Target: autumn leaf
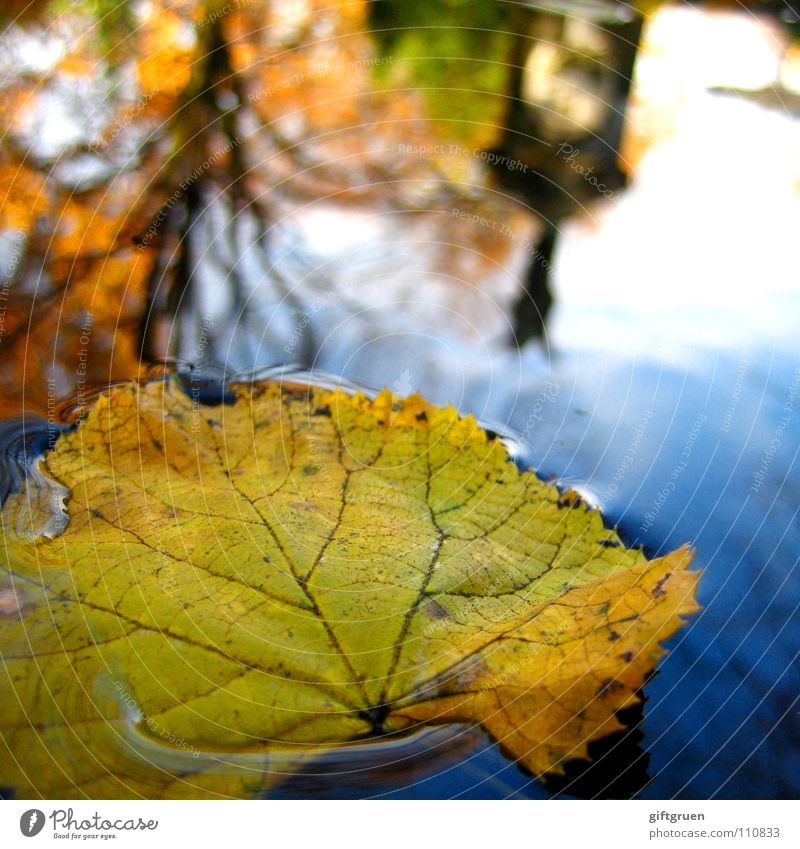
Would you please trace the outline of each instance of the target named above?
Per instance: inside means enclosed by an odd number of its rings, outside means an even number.
[[[246,796],[262,793],[320,749],[433,722],[479,723],[517,760],[536,774],[560,770],[567,759],[587,756],[587,743],[620,727],[614,713],[630,703],[663,652],[660,646],[696,608],[687,548],[653,561],[630,549],[573,492],[562,493],[512,464],[503,445],[468,418],[413,396],[401,401],[386,390],[373,399],[330,389],[271,383],[232,386],[229,403],[206,407],[175,378],[110,389],[77,428],[61,437],[38,468],[70,491],[61,525],[39,534],[48,509],[30,482],[8,498],[1,514],[5,557],[0,588],[1,734],[9,755],[0,759],[0,782],[24,797],[157,797]]]

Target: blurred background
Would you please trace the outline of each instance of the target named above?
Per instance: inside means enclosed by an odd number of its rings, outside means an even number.
[[[290,365],[455,405],[508,435],[518,461],[598,505],[627,541],[655,554],[689,541],[696,545],[704,610],[670,644],[671,651],[645,689],[644,716],[631,714],[632,732],[600,744],[593,765],[576,765],[564,778],[536,783],[478,733],[441,738],[374,775],[362,764],[327,764],[286,784],[285,795],[528,797],[793,798],[800,792],[800,524],[800,284],[795,247],[800,231],[800,22],[795,2],[619,3],[594,0],[513,3],[500,0],[141,0],[5,0],[0,18],[0,417],[70,418],[109,382],[145,375],[164,360],[194,374],[233,375]]]

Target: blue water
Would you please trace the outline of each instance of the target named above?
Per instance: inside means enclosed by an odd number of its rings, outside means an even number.
[[[690,541],[696,548],[695,567],[704,570],[698,591],[703,610],[669,644],[670,651],[647,686],[641,741],[598,766],[591,784],[569,780],[548,788],[526,776],[483,737],[459,764],[427,765],[417,775],[293,784],[285,792],[303,795],[543,798],[604,793],[652,798],[796,798],[800,793],[800,548],[800,285],[785,232],[764,233],[757,244],[745,235],[762,212],[741,196],[735,215],[714,185],[704,194],[699,174],[691,185],[675,188],[674,207],[685,212],[689,189],[703,200],[710,220],[721,216],[724,227],[697,232],[697,222],[647,218],[664,196],[663,179],[651,193],[633,191],[616,210],[624,226],[606,222],[604,231],[578,238],[567,233],[557,264],[556,309],[544,344],[529,343],[520,351],[501,339],[466,339],[444,305],[427,301],[423,285],[415,301],[404,294],[355,311],[333,299],[309,313],[317,345],[308,366],[402,394],[418,389],[429,398],[514,430],[526,447],[521,461],[546,478],[577,489],[619,529],[625,541],[655,556]],[[277,302],[263,317],[259,351],[264,362],[279,362],[287,307]],[[782,227],[800,216],[796,197],[780,219]],[[621,788],[608,788],[620,772],[639,775]],[[673,238],[694,251],[668,250]],[[640,238],[631,228],[639,218]]]
[[[796,798],[800,790],[800,541],[800,352],[781,342],[716,353],[681,366],[616,356],[564,354],[551,358],[551,369],[519,390],[517,402],[504,420],[520,433],[534,419],[526,434],[527,462],[544,475],[572,485],[603,509],[609,524],[616,525],[627,543],[643,545],[649,555],[666,552],[689,540],[696,548],[695,565],[703,571],[698,594],[703,610],[667,644],[670,651],[647,686],[640,750],[649,756],[648,777],[628,794],[646,798]],[[485,741],[460,763],[384,792],[393,797],[548,798],[551,794]],[[615,778],[613,770],[626,769],[625,759],[600,769],[591,796]],[[327,791],[347,795],[374,795],[360,787]],[[588,795],[567,782],[558,793]]]
[[[531,447],[531,461],[541,471],[561,478],[582,480],[629,544],[641,543],[650,554],[662,553],[688,540],[697,547],[695,564],[704,570],[698,595],[704,610],[670,642],[671,651],[646,689],[645,746],[651,757],[652,782],[641,794],[646,797],[796,798],[800,785],[800,700],[800,525],[798,518],[800,427],[800,356],[782,345],[711,357],[686,369],[624,361],[613,364],[613,380],[600,381],[597,365],[577,362],[564,378],[564,392],[553,404]],[[641,432],[633,459],[626,464],[638,427]],[[575,414],[578,407],[591,411],[589,415]]]
[[[776,167],[764,177],[760,155],[731,194],[725,175],[707,176],[714,164],[693,159],[695,172],[660,161],[652,187],[637,183],[596,234],[567,235],[557,262],[556,309],[544,344],[529,343],[520,351],[496,332],[468,339],[460,302],[428,301],[424,278],[410,293],[387,277],[380,303],[351,302],[325,286],[323,261],[295,271],[298,280],[320,280],[320,290],[295,306],[260,283],[252,320],[216,327],[208,340],[198,315],[195,331],[183,333],[182,349],[191,360],[205,344],[232,370],[294,361],[303,340],[309,359],[299,364],[406,395],[418,389],[430,399],[515,431],[523,447],[520,462],[557,483],[577,489],[618,528],[624,540],[655,556],[690,541],[695,547],[702,611],[668,642],[669,652],[644,688],[645,702],[639,734],[591,767],[547,786],[525,774],[479,731],[469,729],[458,742],[416,755],[406,750],[402,769],[374,769],[337,762],[333,771],[298,776],[279,791],[281,796],[527,798],[605,794],[651,798],[798,798],[800,791],[800,290],[793,247],[800,218],[800,198],[787,182],[792,174]],[[396,245],[366,246],[400,271],[415,247],[398,228]],[[775,128],[771,118],[764,123],[760,149],[769,149]],[[702,142],[714,150],[737,141],[725,128],[723,137]],[[361,267],[350,248],[340,257],[344,268]],[[755,125],[749,111],[736,126]],[[372,279],[384,279],[364,260]]]

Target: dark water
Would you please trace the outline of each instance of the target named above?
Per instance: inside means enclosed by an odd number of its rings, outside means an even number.
[[[712,357],[685,370],[638,362],[613,364],[613,380],[602,380],[596,364],[582,363],[565,380],[564,402],[555,401],[531,447],[531,460],[538,469],[563,478],[580,479],[629,543],[641,543],[653,555],[690,540],[697,548],[695,564],[704,570],[698,598],[705,609],[671,641],[671,651],[646,689],[648,699],[643,727],[653,780],[641,794],[648,798],[680,797],[765,798],[797,797],[800,760],[796,742],[800,737],[800,590],[798,509],[800,426],[800,356],[789,354],[783,345]]]

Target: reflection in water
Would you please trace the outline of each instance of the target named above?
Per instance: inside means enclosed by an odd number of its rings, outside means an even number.
[[[272,761],[274,769],[283,768],[287,778],[266,795],[270,798],[333,798],[392,797],[401,788],[414,788],[417,793],[420,787],[458,781],[465,764],[469,764],[486,744],[486,735],[481,730],[457,726],[444,726],[422,729],[407,735],[362,742],[323,751],[315,758],[308,758],[298,767],[295,753],[287,752]]]
[[[375,387],[386,385],[404,394],[419,389],[431,399],[473,413],[499,433],[516,433],[514,455],[545,477],[568,484],[600,507],[626,540],[656,555],[691,540],[703,571],[699,598],[705,609],[670,643],[670,652],[644,690],[647,700],[640,729],[624,739],[610,739],[596,765],[570,768],[565,778],[542,785],[525,775],[488,740],[456,729],[432,729],[428,736],[361,745],[307,762],[278,792],[284,795],[448,797],[637,794],[647,798],[796,797],[800,770],[800,665],[798,553],[800,549],[800,352],[796,335],[800,304],[794,247],[800,214],[796,183],[798,126],[784,114],[713,92],[700,92],[677,123],[671,143],[651,152],[631,190],[597,219],[567,227],[558,259],[558,302],[548,344],[510,348],[507,316],[519,286],[507,262],[496,270],[496,285],[461,297],[465,281],[447,278],[431,289],[430,263],[414,249],[431,239],[424,231],[396,240],[384,217],[373,241],[362,239],[369,214],[354,229],[352,214],[303,221],[310,233],[279,233],[268,250],[244,233],[243,244],[221,245],[209,210],[192,234],[206,252],[231,250],[223,272],[196,294],[194,332],[182,330],[180,352],[200,360],[210,351],[236,369],[252,364],[297,361]],[[37,509],[44,522],[19,525],[52,535],[58,531],[64,493],[48,482],[34,461],[54,435],[45,420],[0,424],[0,500],[21,498],[26,475],[46,497]],[[202,299],[236,267],[261,282],[276,264],[287,282],[285,301],[273,304],[264,284],[247,293],[251,325],[227,324]],[[167,759],[164,742],[142,731],[140,719],[129,722],[130,739]],[[213,384],[188,375],[187,390],[202,386],[203,402],[214,403]],[[19,602],[0,588],[0,616]],[[367,283],[354,288],[341,274],[354,268]],[[168,755],[196,764],[194,753],[169,749]],[[316,253],[299,243],[317,236]]]
[[[68,490],[43,471],[40,459],[44,451],[51,448],[58,436],[67,426],[61,423],[33,418],[0,421],[0,504],[3,508],[3,519],[7,528],[13,528],[18,536],[30,540],[40,537],[52,538],[62,534],[69,521],[65,501],[69,494]]]
[[[591,226],[576,223],[566,231],[558,265],[558,301],[548,351],[530,344],[517,353],[491,340],[469,345],[444,321],[445,309],[420,297],[414,307],[442,315],[440,333],[422,332],[393,305],[342,318],[316,353],[315,365],[379,386],[404,381],[439,403],[452,402],[484,419],[503,421],[525,438],[527,462],[545,477],[568,483],[599,505],[627,541],[655,554],[692,541],[703,573],[699,596],[705,610],[671,642],[670,652],[644,690],[648,699],[642,728],[653,781],[639,792],[643,797],[793,797],[797,794],[800,674],[798,551],[800,547],[798,451],[800,444],[800,351],[796,334],[800,303],[794,248],[800,210],[795,180],[798,125],[785,115],[709,91],[670,144],[652,152],[632,189]],[[494,747],[470,761],[481,764],[486,779],[470,793],[544,795],[544,790],[508,765]],[[463,791],[458,782],[443,781],[410,791],[448,796]],[[493,776],[510,790],[493,789]]]
[[[184,778],[211,770],[215,774],[238,775],[264,788],[263,794],[271,798],[292,798],[322,795],[349,798],[362,796],[368,786],[372,795],[390,793],[400,786],[410,786],[449,774],[470,758],[485,740],[484,733],[466,727],[453,725],[424,728],[412,732],[326,747],[310,745],[277,746],[265,744],[250,751],[210,751],[198,748],[166,732],[159,721],[144,714],[125,684],[118,680],[111,687],[106,680],[99,683],[106,693],[110,690],[123,714],[119,737],[112,738],[111,744],[120,748],[128,759],[132,758],[148,769],[168,771]]]

